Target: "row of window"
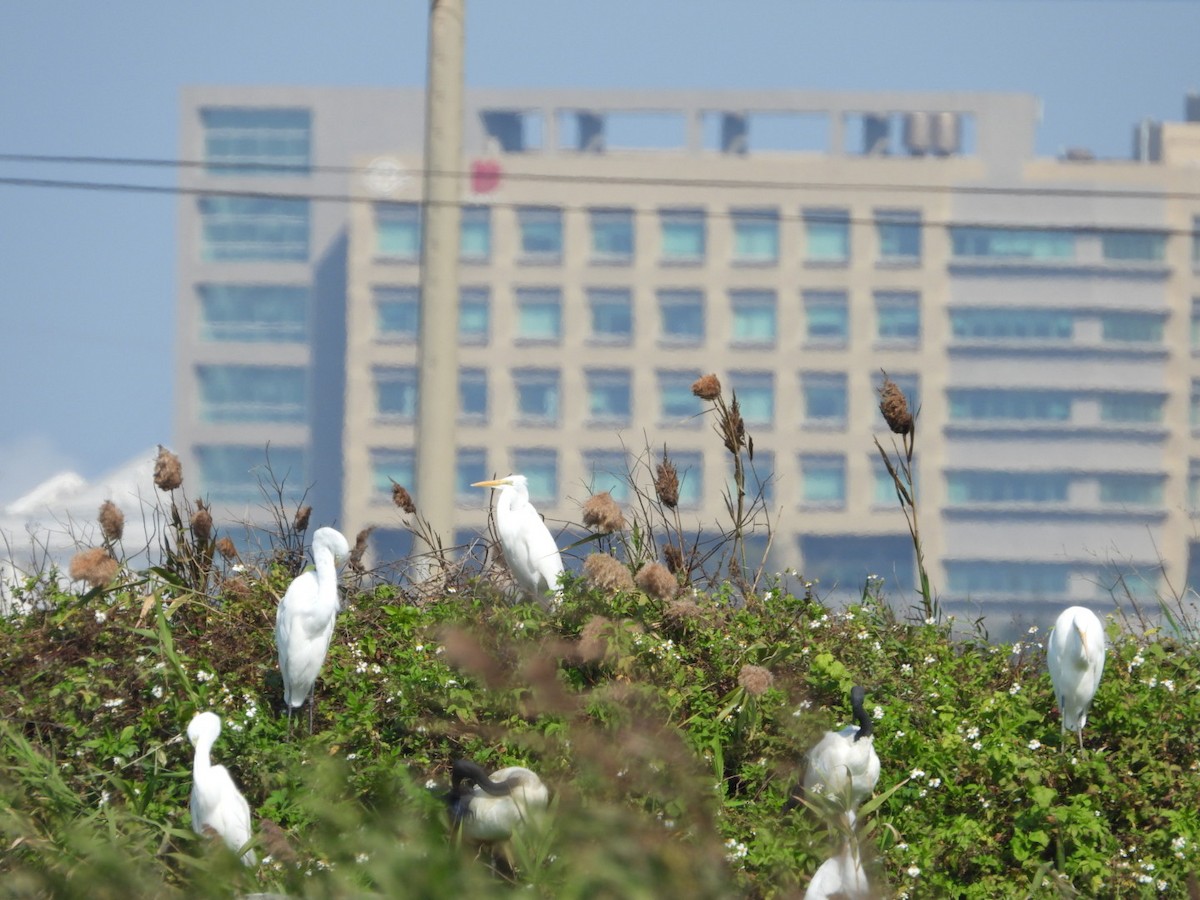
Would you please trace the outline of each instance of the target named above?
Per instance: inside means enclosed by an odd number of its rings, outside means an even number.
[[[956,561],[946,562],[947,593],[964,597],[1010,597],[1058,599],[1076,595],[1071,589],[1071,581],[1082,582],[1086,585],[1086,594],[1101,599],[1125,596],[1126,592],[1137,598],[1157,597],[1161,573],[1151,568],[1144,569],[1113,565],[1101,566],[1082,566],[1078,563],[973,561]]]
[[[1161,507],[1164,499],[1165,475],[1146,473],[1107,473],[1096,475],[1062,472],[959,471],[947,473],[947,504],[951,506],[998,504],[1025,505],[1053,504],[1064,505],[1075,498],[1077,505],[1124,505]]]

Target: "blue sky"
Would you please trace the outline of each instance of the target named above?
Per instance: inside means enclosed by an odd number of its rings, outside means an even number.
[[[1186,91],[1200,88],[1200,2],[1189,0],[862,0],[468,0],[467,75],[469,85],[503,87],[805,88],[856,90],[990,90],[1035,93],[1045,104],[1037,150],[1051,156],[1067,146],[1087,146],[1102,156],[1127,155],[1132,124],[1143,118],[1179,119]],[[176,200],[169,197],[0,186],[0,504],[66,466],[92,478],[159,442],[172,442]],[[212,0],[191,4],[145,0],[6,3],[0,35],[0,152],[167,158],[178,156],[178,90],[188,84],[420,85],[424,79],[427,1]],[[96,166],[39,166],[0,162],[0,176],[171,182],[173,175]]]

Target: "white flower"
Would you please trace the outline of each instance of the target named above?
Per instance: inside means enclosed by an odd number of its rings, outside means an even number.
[[[935,658],[931,655],[926,655],[923,660],[924,664],[928,665],[932,665],[936,662]]]
[[[196,672],[195,679],[200,682],[208,682],[214,678],[213,674],[203,670],[201,670]]]
[[[895,845],[897,850],[903,851],[907,851],[909,845],[905,842],[901,842]]]
[[[903,674],[911,674],[912,670],[912,666],[906,663],[901,665],[900,672]]]
[[[106,805],[109,801],[111,795],[108,790],[102,790],[100,796],[98,805],[102,807]]]
[[[939,788],[942,782],[938,776],[929,780],[929,786],[934,789]]]
[[[1042,745],[1038,739],[1033,739],[1029,741],[1028,746],[1029,749],[1035,751],[1041,748]]]
[[[370,858],[369,853],[361,852],[356,854],[355,861],[360,864],[368,862]]]
[[[105,612],[97,610],[94,614],[95,616],[95,622],[102,623],[106,621],[107,616]]]
[[[873,720],[878,721],[882,719],[884,715],[884,709],[880,706],[875,706],[873,712]]]
[[[731,838],[724,843],[727,850],[726,856],[729,861],[733,861],[745,858],[748,852],[748,848],[746,844],[735,839]],[[671,827],[675,823],[671,822],[667,827]]]
[[[926,777],[926,773],[923,769],[915,768],[910,772],[910,778],[914,780],[920,779]]]
[[[1009,695],[1015,695],[1020,692],[1021,688],[1020,684],[1014,682],[1009,690]]]
[[[929,625],[933,625],[937,622],[934,617],[928,617],[924,620],[924,624]]]
[[[120,706],[125,702],[123,698],[113,698],[115,699],[104,700],[102,706],[109,708],[116,708]]]
[[[966,735],[967,740],[974,740],[978,738],[980,734],[979,728],[973,726],[967,730]]]
[[[906,871],[906,873],[910,878],[915,878],[919,876],[921,871],[920,868],[915,865],[911,865]]]
[[[1028,630],[1027,633],[1032,635],[1037,634],[1039,629],[1037,625],[1031,625]]]
[[[983,746],[981,742],[977,740],[970,746],[973,750],[977,751],[981,750]]]
[[[1175,690],[1175,685],[1173,680],[1169,679],[1164,679],[1161,683],[1164,688],[1173,693]]]
[[[156,699],[162,699],[164,692],[162,685],[155,685],[151,690],[152,696]]]
[[[432,778],[426,780],[425,787],[428,790],[432,790],[438,788],[438,782]]]

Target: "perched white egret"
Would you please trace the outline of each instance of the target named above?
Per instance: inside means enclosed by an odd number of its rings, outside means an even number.
[[[337,529],[322,527],[314,533],[311,546],[316,571],[306,571],[292,581],[278,607],[276,622],[276,639],[288,716],[315,692],[315,683],[326,656],[339,603],[337,587],[337,566],[348,559],[350,550],[347,540]],[[310,703],[310,732],[312,728],[313,711]]]
[[[471,760],[457,760],[453,762],[451,789],[447,796],[452,825],[467,838],[477,842],[490,843],[508,840],[516,829],[535,819],[548,805],[549,794],[545,785],[535,773],[525,767],[505,767],[489,775],[483,767]]]
[[[195,748],[190,809],[193,830],[198,834],[203,834],[206,827],[213,829],[231,850],[237,852],[248,844],[252,837],[249,806],[225,767],[211,763],[211,750],[221,730],[221,719],[214,712],[203,712],[196,715],[188,726],[187,736]],[[247,849],[240,858],[245,865],[252,866],[257,862],[254,851]]]
[[[1049,637],[1047,648],[1047,663],[1061,716],[1062,731],[1076,731],[1080,748],[1088,711],[1100,682],[1106,655],[1106,639],[1101,621],[1093,612],[1083,607],[1073,606],[1061,613]]]
[[[880,762],[873,745],[873,723],[864,708],[865,689],[856,685],[851,690],[851,705],[856,725],[848,726],[838,731],[828,731],[823,737],[807,754],[807,768],[804,779],[804,791],[809,800],[828,807],[831,811],[845,814],[847,823],[853,827],[857,807],[872,794],[880,776]]]
[[[873,897],[867,876],[855,843],[851,841],[845,841],[837,854],[824,862],[814,874],[804,895],[804,900],[869,900]]]
[[[500,495],[496,505],[496,524],[503,555],[514,578],[525,593],[549,607],[562,598],[558,580],[564,569],[559,549],[548,528],[530,501],[526,476],[513,474],[504,478],[474,483],[475,487],[500,488]]]

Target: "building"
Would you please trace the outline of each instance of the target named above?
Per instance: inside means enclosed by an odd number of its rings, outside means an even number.
[[[912,539],[873,440],[892,443],[876,407],[883,370],[919,405],[915,462],[925,563],[944,604],[968,613],[1109,602],[1112,593],[1178,592],[1200,579],[1191,514],[1200,499],[1200,312],[1196,222],[1200,214],[1200,121],[1139,125],[1130,160],[1098,160],[1077,149],[1051,160],[1033,154],[1039,105],[1033,96],[991,94],[468,91],[463,186],[458,397],[434,399],[457,417],[458,537],[485,527],[488,497],[469,483],[513,470],[529,475],[534,500],[550,521],[572,524],[591,489],[628,499],[621,472],[666,445],[684,477],[680,504],[699,531],[727,522],[723,497],[731,463],[689,386],[707,371],[737,392],[773,518],[770,565],[820,579],[819,591],[858,594],[867,575],[881,576],[893,596],[910,597],[916,577]],[[390,499],[390,481],[413,484],[423,98],[420,90],[193,88],[183,96],[182,158],[202,163],[184,170],[181,206],[178,449],[212,499],[248,516],[259,503],[264,444],[290,487],[309,485],[319,520],[354,530],[373,524],[378,555],[403,553],[408,539]]]

